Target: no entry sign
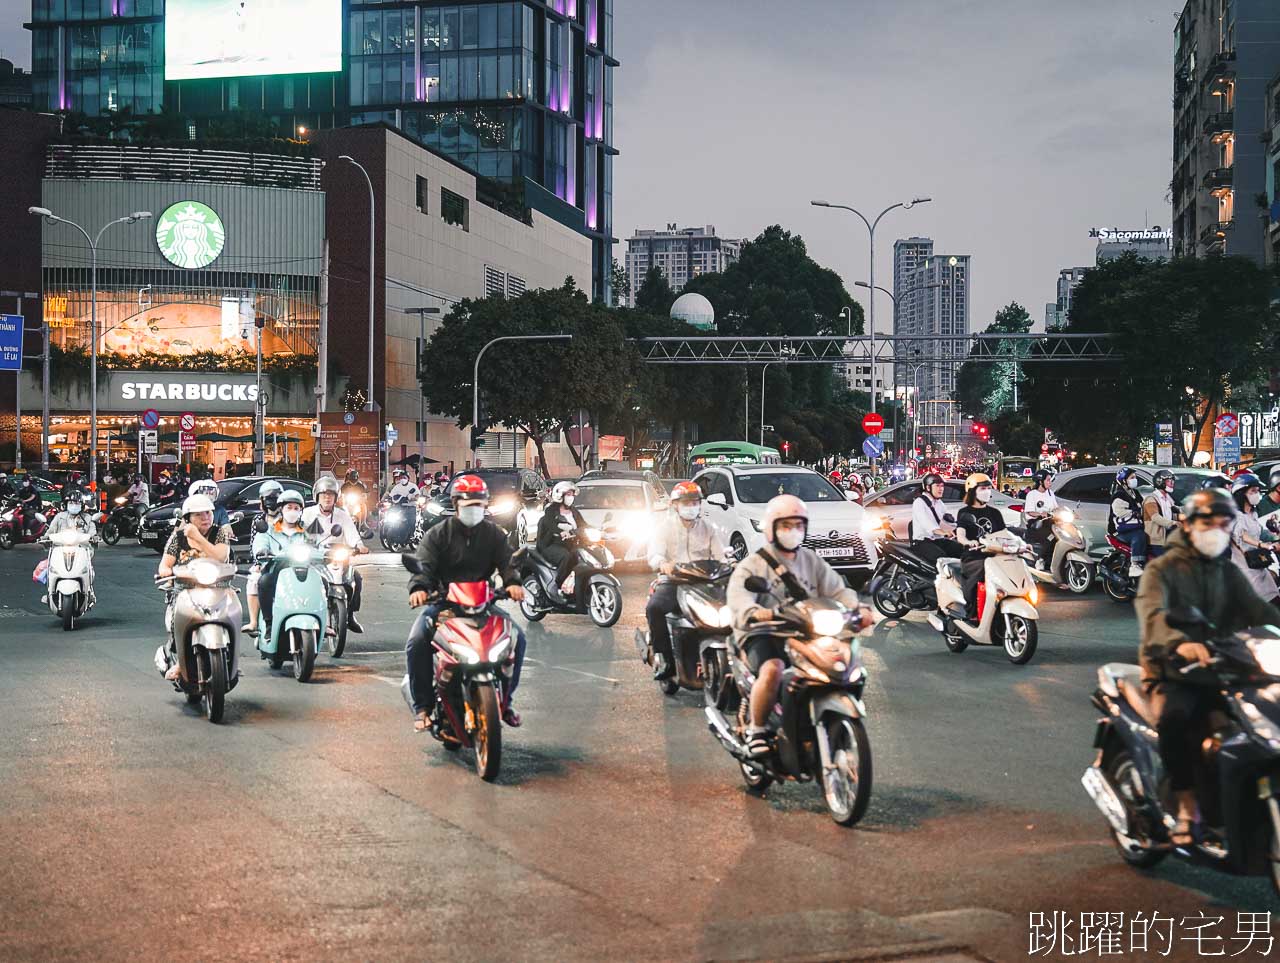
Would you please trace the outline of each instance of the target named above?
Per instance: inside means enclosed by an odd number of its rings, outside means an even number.
[[[865,432],[873,436],[878,434],[883,430],[885,423],[883,417],[878,414],[873,413],[869,413],[862,419],[862,426]]]

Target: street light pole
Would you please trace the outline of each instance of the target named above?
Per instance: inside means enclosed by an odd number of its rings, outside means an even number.
[[[768,367],[775,362],[765,363],[762,369],[761,395],[760,404],[760,439],[759,443],[762,448],[764,444],[765,391],[765,377]]]
[[[477,448],[475,443],[474,430],[479,426],[479,370],[480,362],[486,351],[495,344],[506,341],[565,340],[571,340],[573,336],[568,334],[555,334],[553,335],[540,335],[506,336],[495,338],[486,343],[477,354],[473,369],[473,414],[472,423],[473,435],[471,447],[474,462]]]
[[[874,238],[876,228],[883,217],[897,208],[908,210],[915,205],[930,202],[931,197],[916,197],[911,200],[894,204],[886,208],[872,221],[851,206],[816,200],[811,201],[812,206],[831,208],[849,211],[862,220],[869,233],[869,264],[870,288],[875,289],[874,274]],[[869,298],[869,330],[871,362],[871,412],[876,413],[875,319],[874,289]]]
[[[355,166],[363,175],[368,187],[370,208],[369,223],[369,288],[368,311],[368,354],[367,377],[369,396],[364,410],[375,411],[374,388],[374,359],[375,337],[374,319],[375,309],[375,217],[376,217],[374,192],[371,178],[365,167],[349,155],[343,154],[339,159],[344,160]]]
[[[96,491],[97,471],[97,379],[98,331],[96,301],[96,274],[97,246],[104,232],[115,224],[132,223],[153,217],[151,211],[139,211],[114,219],[103,226],[92,239],[87,231],[78,223],[58,216],[47,208],[33,206],[28,208],[29,213],[45,218],[51,223],[62,223],[76,228],[85,238],[91,250],[91,340],[90,413],[90,450],[89,481]]]

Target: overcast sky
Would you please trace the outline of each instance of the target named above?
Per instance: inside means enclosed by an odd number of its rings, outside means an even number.
[[[877,282],[891,288],[893,239],[914,235],[932,236],[940,253],[972,253],[972,328],[980,331],[1009,300],[1021,301],[1039,322],[1061,267],[1092,263],[1091,226],[1139,227],[1171,221],[1165,197],[1171,174],[1171,37],[1180,4],[1166,0],[689,0],[615,0],[616,100],[615,234],[624,239],[637,227],[714,224],[723,236],[753,236],[773,222],[803,235],[814,258],[841,273],[849,287],[867,274],[866,230],[852,214],[809,208],[812,197],[849,204],[869,215],[914,194],[932,195],[933,203],[885,217],[877,236]],[[0,0],[0,51],[21,66],[30,66],[29,0]],[[879,318],[891,318],[891,306],[882,295]]]
[[[615,235],[624,240],[637,228],[714,224],[723,237],[753,236],[774,222],[802,235],[813,258],[841,273],[848,287],[867,277],[867,230],[853,214],[809,207],[812,198],[847,204],[870,216],[916,194],[932,196],[933,203],[887,215],[877,231],[876,282],[891,289],[893,240],[914,235],[933,237],[938,253],[972,253],[972,330],[982,330],[1002,305],[1016,299],[1041,323],[1060,268],[1093,263],[1092,226],[1138,227],[1170,223],[1172,34],[1181,5],[1163,0],[738,0],[616,0],[615,46],[622,66],[615,74]],[[893,306],[880,294],[876,327],[887,332]]]

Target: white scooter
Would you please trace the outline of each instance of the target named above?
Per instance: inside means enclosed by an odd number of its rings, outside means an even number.
[[[1051,513],[1051,537],[1049,541],[1051,552],[1048,558],[1034,559],[1031,574],[1040,581],[1060,587],[1065,587],[1075,594],[1084,594],[1090,591],[1096,576],[1096,564],[1090,554],[1088,538],[1084,531],[1075,524],[1073,511],[1059,507]]]
[[[47,583],[47,602],[52,613],[60,617],[65,631],[73,629],[77,619],[81,618],[92,608],[96,601],[93,589],[94,570],[92,566],[93,548],[99,541],[98,537],[78,530],[66,530],[43,538],[50,546]]]
[[[1002,645],[1009,659],[1016,664],[1025,664],[1032,659],[1038,643],[1038,613],[1036,609],[1039,592],[1026,561],[1032,557],[1031,549],[1023,539],[1007,530],[982,536],[978,544],[986,554],[984,576],[977,589],[978,619],[976,623],[965,618],[966,608],[962,580],[961,561],[953,559],[939,559],[935,586],[939,610],[928,617],[929,624],[943,635],[949,650],[954,653],[961,653],[970,645]]]

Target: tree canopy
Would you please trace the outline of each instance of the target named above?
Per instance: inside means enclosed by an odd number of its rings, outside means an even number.
[[[994,421],[1000,413],[1014,406],[1014,380],[1021,370],[1017,360],[1026,355],[1029,346],[1025,342],[1011,341],[999,341],[994,348],[995,353],[1009,356],[1010,361],[967,361],[959,367],[956,377],[955,397],[964,415],[982,421]],[[989,334],[1018,334],[1030,332],[1032,320],[1025,308],[1016,302],[1012,302],[997,312],[994,320],[984,331]]]

